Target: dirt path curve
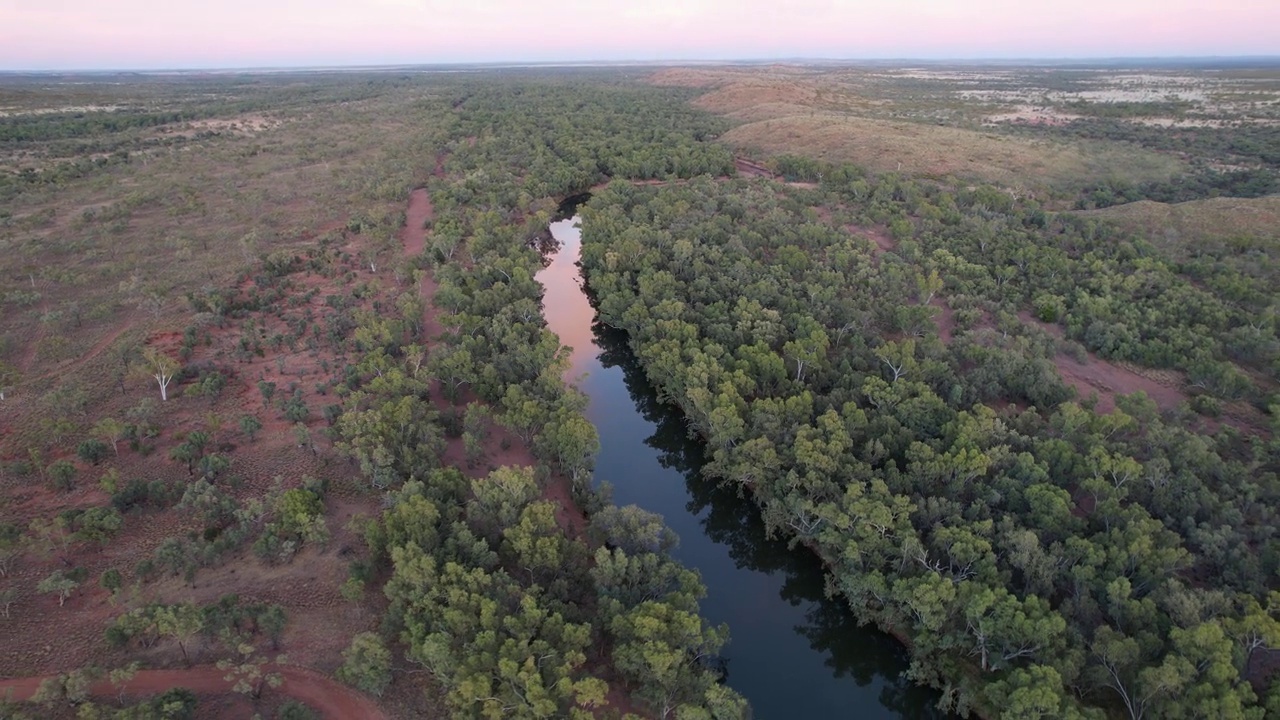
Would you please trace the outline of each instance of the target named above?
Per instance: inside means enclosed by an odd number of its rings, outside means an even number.
[[[284,678],[283,684],[275,691],[305,703],[319,711],[323,717],[338,720],[357,719],[386,720],[387,716],[370,698],[315,671],[302,667],[285,666],[275,668]],[[138,696],[159,694],[176,687],[187,688],[198,694],[222,694],[231,692],[232,684],[225,679],[226,672],[211,666],[199,666],[187,669],[140,670],[125,686],[128,694]],[[0,681],[0,698],[12,689],[14,701],[25,701],[33,695],[45,677],[30,677]],[[105,680],[92,684],[91,691],[92,696],[115,696],[120,689]]]

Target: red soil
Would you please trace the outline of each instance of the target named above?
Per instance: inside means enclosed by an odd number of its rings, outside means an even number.
[[[428,192],[424,187],[411,191],[409,204],[406,214],[406,222],[400,236],[404,246],[405,257],[411,259],[422,254],[425,250],[427,233],[424,226],[427,221],[434,218],[434,209]],[[435,310],[433,302],[438,285],[431,272],[427,272],[422,275],[420,283],[420,291],[424,306],[423,335],[426,346],[431,346],[444,329]]]
[[[1115,409],[1115,396],[1130,394],[1142,389],[1163,411],[1175,408],[1187,398],[1182,392],[1101,359],[1090,352],[1087,363],[1081,363],[1063,353],[1054,358],[1055,366],[1066,382],[1076,388],[1081,397],[1087,397],[1094,392],[1098,393],[1097,413],[1107,414]]]
[[[1088,353],[1087,361],[1083,363],[1064,353],[1059,353],[1054,359],[1055,366],[1065,382],[1074,387],[1083,399],[1095,393],[1099,396],[1095,411],[1104,415],[1115,409],[1115,396],[1129,394],[1142,390],[1163,410],[1172,410],[1188,398],[1181,389],[1166,385],[1131,370],[1102,359],[1093,353]],[[1037,319],[1026,310],[1018,314],[1024,323],[1038,327],[1058,338],[1064,338],[1064,331],[1060,326],[1045,323]]]
[[[937,327],[939,338],[945,345],[951,342],[956,324],[954,317],[954,312],[942,297],[935,297],[930,303],[930,305],[939,309],[939,311],[934,317],[934,321]]]
[[[419,188],[411,191],[409,203],[406,213],[406,223],[401,232],[401,239],[404,243],[404,249],[406,257],[415,257],[424,251],[426,234],[424,229],[425,221],[434,218],[434,210],[428,193],[425,188]]]
[[[385,713],[368,697],[313,670],[294,666],[278,666],[272,669],[283,676],[284,681],[280,688],[274,691],[303,702],[320,711],[322,717],[343,720],[351,719],[370,720],[386,719]],[[125,686],[125,691],[132,696],[147,696],[161,693],[176,687],[185,687],[200,695],[221,695],[231,692],[232,684],[225,679],[227,673],[211,666],[199,666],[187,669],[141,670]],[[27,701],[45,678],[38,676],[11,680],[0,680],[0,697],[12,690],[14,701]],[[120,689],[105,680],[92,684],[91,691],[92,696],[115,696]]]
[[[856,237],[860,237],[871,240],[875,244],[875,249],[873,252],[877,255],[887,252],[891,252],[896,249],[897,243],[884,228],[872,227],[863,227],[850,225],[845,227],[845,230]]]
[[[485,459],[473,466],[468,466],[461,438],[449,438],[442,463],[462,469],[471,477],[479,477],[498,467],[509,466],[533,467],[538,463],[529,446],[512,432],[495,423],[490,423],[485,444]],[[585,514],[572,499],[570,479],[560,474],[555,474],[545,484],[542,498],[557,504],[556,517],[559,525],[571,537],[581,537],[587,523]],[[406,213],[406,223],[401,233],[405,256],[411,258],[423,253],[426,243],[425,221],[434,216],[430,197],[426,189],[418,188],[411,193],[409,207]],[[424,273],[420,285],[424,306],[424,338],[429,348],[444,330],[433,303],[438,285],[430,273]],[[450,407],[437,382],[433,386],[431,393],[438,411],[443,412]],[[463,406],[476,399],[468,390],[461,393],[457,404]]]

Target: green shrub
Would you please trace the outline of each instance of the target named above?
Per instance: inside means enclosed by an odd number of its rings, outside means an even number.
[[[368,694],[381,697],[391,679],[391,654],[378,634],[371,632],[363,632],[355,635],[348,649],[343,651],[344,664],[337,671],[336,678]]]
[[[53,462],[45,471],[56,489],[63,491],[69,491],[73,489],[75,480],[77,473],[77,469],[75,465],[66,459]]]
[[[91,438],[85,440],[78,444],[76,451],[79,458],[94,465],[96,465],[108,455],[109,446],[104,442],[95,438]]]
[[[320,715],[312,708],[296,700],[288,700],[281,705],[277,710],[275,716],[276,720],[320,720]]]

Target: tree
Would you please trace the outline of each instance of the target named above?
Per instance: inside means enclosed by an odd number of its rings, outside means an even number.
[[[77,474],[77,469],[75,465],[68,460],[63,459],[53,462],[46,470],[46,473],[58,490],[69,491],[74,488],[74,481]]]
[[[199,458],[196,465],[203,476],[211,479],[215,479],[228,469],[231,465],[231,459],[222,453],[210,453]]]
[[[160,635],[172,637],[179,645],[185,663],[189,668],[191,664],[186,646],[204,627],[205,616],[200,607],[190,603],[182,603],[173,605],[161,606],[156,609],[154,616],[156,630]]]
[[[118,442],[125,437],[126,429],[126,425],[117,419],[108,417],[100,419],[94,426],[92,432],[98,438],[110,444],[115,454],[119,455],[118,446]]]
[[[674,531],[665,525],[661,516],[634,505],[619,507],[610,505],[591,515],[588,535],[597,542],[608,547],[622,549],[628,556],[643,553],[667,553],[679,543]]]
[[[440,344],[429,353],[428,368],[431,373],[441,379],[445,394],[450,400],[456,399],[462,385],[474,382],[476,375],[476,364],[467,348],[459,345]]]
[[[281,637],[287,622],[287,617],[283,606],[276,604],[270,604],[257,617],[258,628],[271,640],[273,650],[278,650]]]
[[[588,478],[599,449],[599,439],[594,426],[579,413],[562,410],[558,412],[546,423],[536,441],[536,446],[547,456],[554,458],[560,466],[576,483]]]
[[[323,502],[317,493],[304,488],[292,488],[283,493],[276,502],[277,522],[283,535],[295,537],[304,537],[311,531],[316,519],[323,517]]]
[[[1009,720],[1040,720],[1044,718],[1058,717],[1073,720],[1082,716],[1073,706],[1064,690],[1061,676],[1054,668],[1038,665],[1033,665],[1027,668],[1016,668],[1005,678],[989,686],[986,691],[991,707],[1000,709],[1000,717]]]
[[[1173,666],[1180,678],[1185,678],[1181,689],[1169,703],[1185,713],[1183,717],[1221,718],[1225,720],[1251,720],[1262,717],[1253,707],[1257,698],[1252,688],[1238,673],[1233,663],[1233,644],[1217,619],[1188,628],[1174,627],[1169,634],[1174,648],[1163,664]]]
[[[111,684],[118,688],[118,700],[122,705],[128,684],[136,675],[142,665],[137,661],[133,661],[124,666],[115,668],[108,672],[108,678]]]
[[[188,470],[189,475],[194,473],[194,467],[195,463],[201,456],[196,448],[190,442],[184,442],[171,448],[168,454],[170,459],[176,462],[185,463]]]
[[[262,428],[262,424],[255,416],[246,414],[239,419],[239,426],[241,430],[251,442],[254,438],[255,434]]]
[[[263,400],[263,408],[269,408],[271,400],[275,393],[277,387],[276,383],[263,380],[259,380],[257,385]]]
[[[119,532],[123,525],[123,519],[118,510],[111,506],[90,507],[74,519],[75,538],[87,542],[97,542],[104,545]]]
[[[1241,603],[1243,607],[1239,617],[1226,620],[1226,628],[1244,654],[1239,668],[1241,675],[1247,675],[1254,653],[1260,650],[1273,650],[1280,647],[1280,592],[1272,592],[1268,595],[1266,608],[1251,596],[1243,596]]]
[[[100,671],[95,668],[84,668],[71,671],[42,681],[35,694],[31,697],[31,701],[41,703],[51,707],[55,704],[62,702],[72,705],[79,705],[89,699],[92,681],[99,676]]]
[[[615,638],[613,657],[615,665],[624,678],[638,686],[637,696],[647,702],[660,718],[671,717],[682,704],[697,702],[716,678],[704,666],[728,638],[725,628],[712,629],[704,627],[702,619],[695,614],[678,609],[669,604],[656,601],[647,601],[616,617],[611,628]]]
[[[167,390],[174,376],[181,368],[179,362],[155,348],[149,346],[144,352],[144,359],[149,372],[158,384],[162,400],[167,402]]]
[[[344,662],[335,675],[338,679],[366,693],[380,697],[391,680],[391,653],[386,647],[380,635],[373,632],[362,632],[355,635],[350,645],[343,653]]]
[[[935,269],[930,271],[928,275],[917,274],[916,278],[917,292],[917,299],[921,305],[928,305],[932,300],[936,293],[942,290],[944,286],[944,282],[939,275],[938,271]]]
[[[119,591],[123,586],[123,577],[119,570],[111,568],[101,573],[99,583],[102,588],[113,594]]]
[[[470,525],[476,533],[496,544],[504,531],[518,523],[520,512],[538,497],[540,490],[536,481],[532,468],[517,466],[503,466],[492,471],[486,477],[473,480],[473,499],[466,504],[466,515]]]
[[[1099,664],[1093,671],[1099,685],[1111,688],[1120,698],[1131,720],[1141,720],[1162,697],[1176,695],[1186,682],[1189,668],[1180,668],[1172,664],[1142,667],[1141,649],[1138,641],[1104,625],[1098,629],[1090,648]]]
[[[59,607],[63,606],[66,599],[79,587],[79,582],[70,578],[61,570],[56,570],[37,585],[37,592],[57,595],[59,600]]]
[[[830,344],[828,336],[823,328],[810,318],[806,317],[797,329],[794,339],[784,345],[783,351],[786,356],[791,358],[796,365],[796,374],[795,379],[799,382],[804,382],[806,369],[824,358]]]
[[[233,684],[233,691],[246,695],[256,703],[261,697],[266,687],[277,688],[283,683],[283,676],[278,672],[273,672],[268,669],[269,664],[282,665],[286,663],[286,657],[282,655],[276,657],[273,661],[260,654],[254,646],[248,643],[241,643],[237,648],[238,660],[221,660],[216,664],[217,668],[225,672],[224,680]]]
[[[915,356],[917,342],[913,339],[908,339],[901,342],[891,341],[884,344],[876,350],[876,355],[892,374],[891,382],[895,382],[913,370],[916,365]]]
[[[16,600],[17,596],[16,588],[8,587],[0,592],[0,615],[6,619],[10,619],[10,609],[12,605]]]
[[[1066,628],[1066,620],[1049,609],[1048,604],[1033,596],[1020,600],[1003,588],[992,589],[975,584],[963,584],[967,596],[962,599],[966,629],[973,646],[971,653],[980,657],[980,668],[984,671],[1004,668],[1019,658],[1036,658],[1053,644],[1054,638],[1060,637]]]

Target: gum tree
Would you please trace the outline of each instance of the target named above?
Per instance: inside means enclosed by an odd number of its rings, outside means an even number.
[[[148,348],[143,355],[149,372],[158,384],[162,400],[167,402],[167,389],[174,377],[181,367],[178,362],[166,354],[154,348]]]

